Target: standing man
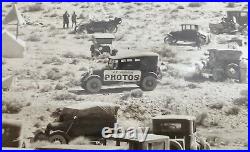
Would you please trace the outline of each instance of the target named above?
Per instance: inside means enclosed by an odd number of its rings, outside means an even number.
[[[202,39],[200,35],[201,34],[198,34],[196,40],[197,49],[200,50],[201,50],[201,47]]]
[[[75,24],[76,27],[76,21],[77,15],[74,13],[76,12],[74,12],[71,17],[72,21],[72,28]]]
[[[70,17],[67,11],[63,14],[63,28],[65,28],[65,23],[67,26],[68,29],[69,27],[69,17]]]

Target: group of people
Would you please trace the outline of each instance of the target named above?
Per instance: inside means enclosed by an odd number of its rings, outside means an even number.
[[[67,11],[63,14],[63,28],[69,28],[69,20],[70,16]],[[76,24],[77,16],[75,12],[74,11],[71,17],[72,25],[73,28],[75,24],[76,27]]]

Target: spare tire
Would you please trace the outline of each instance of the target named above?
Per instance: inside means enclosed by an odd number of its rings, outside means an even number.
[[[234,63],[230,63],[232,64],[228,64],[226,68],[226,74],[228,78],[235,79],[239,80],[240,78],[240,69],[239,65],[238,65]]]

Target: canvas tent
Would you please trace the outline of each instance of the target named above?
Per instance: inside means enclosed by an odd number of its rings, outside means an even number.
[[[16,37],[6,30],[3,30],[2,33],[2,57],[9,58],[22,58],[24,57],[24,53],[26,49],[26,47],[25,42],[19,39],[16,39]]]
[[[7,76],[9,77],[2,78],[2,89],[8,91],[6,90],[10,90],[14,77],[15,76]]]
[[[21,14],[18,9],[16,5],[14,4],[12,8],[8,13],[4,19],[3,22],[3,24],[8,24],[12,23],[13,24],[17,24],[22,25],[20,24],[25,24],[25,20],[24,19],[21,15]]]

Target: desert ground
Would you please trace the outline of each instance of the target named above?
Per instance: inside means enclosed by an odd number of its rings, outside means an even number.
[[[10,118],[24,121],[25,128],[24,139],[32,138],[34,130],[44,127],[55,119],[52,114],[57,109],[66,105],[91,101],[111,102],[120,105],[118,120],[121,124],[132,126],[146,126],[150,124],[150,118],[157,115],[166,114],[186,114],[196,116],[198,124],[198,134],[206,138],[213,149],[247,149],[248,145],[248,97],[247,93],[248,83],[240,83],[229,80],[222,82],[217,82],[207,79],[200,81],[185,79],[195,72],[195,63],[200,63],[205,51],[210,48],[227,48],[228,44],[224,43],[220,44],[219,41],[236,37],[240,38],[247,43],[240,47],[244,57],[248,58],[248,35],[233,35],[212,35],[210,43],[201,47],[201,51],[191,46],[171,46],[164,44],[163,40],[167,33],[174,30],[179,30],[182,23],[192,23],[199,24],[205,32],[209,32],[208,23],[218,23],[228,10],[247,10],[247,3],[200,3],[194,6],[189,3],[89,3],[79,3],[55,2],[53,3],[17,3],[18,8],[28,23],[19,28],[19,38],[26,42],[27,50],[24,58],[18,59],[2,58],[2,77],[15,74],[15,80],[11,90],[6,92],[2,92],[2,105],[3,111],[2,118]],[[75,34],[72,28],[62,29],[62,15],[66,10],[70,15],[75,11],[78,16],[77,22],[88,22],[90,18],[98,20],[106,20],[110,17],[121,17],[123,21],[118,27],[118,31],[115,35],[114,47],[121,53],[127,53],[139,51],[151,51],[159,53],[163,77],[154,91],[144,92],[140,91],[136,85],[123,85],[104,87],[100,93],[94,95],[86,93],[79,85],[80,76],[91,67],[98,68],[107,64],[105,57],[91,58],[89,49],[91,44],[90,34]],[[2,19],[11,8],[11,3],[2,3]],[[15,34],[16,27],[12,25],[5,25],[4,28]]]

